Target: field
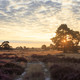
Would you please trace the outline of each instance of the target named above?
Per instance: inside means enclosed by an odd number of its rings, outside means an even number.
[[[47,51],[39,50],[6,50],[4,51],[3,49],[1,52],[0,50],[0,54],[4,54],[2,53],[6,54],[4,53],[13,54],[19,55],[18,54],[20,55],[18,56],[26,55],[24,56],[29,56],[33,54],[45,55],[50,54],[52,55],[62,53],[62,51],[53,50],[55,51],[51,50]]]
[[[80,53],[63,53],[62,51],[52,50],[47,51],[39,50],[7,50],[3,51],[0,51],[0,80],[80,80]]]

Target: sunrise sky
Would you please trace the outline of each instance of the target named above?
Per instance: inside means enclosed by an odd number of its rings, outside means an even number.
[[[50,38],[52,38],[54,34],[54,33],[59,26],[59,25],[64,24],[64,23],[68,25],[68,27],[74,30],[76,30],[80,31],[80,0],[0,0],[0,42],[7,40],[13,43],[14,48],[16,46],[23,45],[31,47],[32,46],[36,47],[40,47],[43,44],[47,44],[48,46],[51,42]]]

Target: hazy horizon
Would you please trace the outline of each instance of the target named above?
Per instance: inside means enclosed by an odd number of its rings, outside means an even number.
[[[25,41],[21,40],[21,41],[16,40],[18,41],[13,40],[11,41],[10,39],[9,43],[11,47],[12,46],[14,48],[21,46],[23,47],[26,46],[28,48],[33,48],[31,47],[37,48],[41,48],[41,46],[45,44],[46,46],[50,46],[48,45],[52,44],[52,42],[48,42],[44,41],[46,42],[34,41]],[[0,40],[0,45],[3,41],[4,43],[4,40]],[[8,40],[7,39],[7,41],[8,41]]]
[[[31,47],[37,48],[41,48],[42,44],[43,45],[49,46],[51,44],[49,43],[45,43],[39,42],[41,43],[37,42],[39,43],[34,42],[36,43],[10,43],[10,45],[14,48],[21,46],[23,47],[26,46],[28,48],[33,48]]]

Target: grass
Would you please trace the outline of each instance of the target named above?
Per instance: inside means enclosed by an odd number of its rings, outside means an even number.
[[[24,80],[44,80],[44,72],[42,66],[39,64],[37,64],[35,63],[40,61],[44,63],[48,69],[49,69],[52,80],[78,80],[80,79],[79,74],[80,76],[80,54],[78,53],[65,53],[65,54],[60,51],[53,50],[47,51],[27,51],[21,50],[23,51],[17,50],[14,50],[10,51],[0,51],[0,71],[2,68],[1,77],[0,75],[1,80],[10,80],[8,79],[7,78],[11,78],[9,79],[11,80],[12,77],[14,76],[15,79],[16,75],[18,75],[22,74],[24,70],[25,69],[22,69],[26,67],[26,63],[29,62],[32,64],[28,65],[28,68],[27,73],[24,77]],[[5,79],[2,79],[2,75],[3,76],[5,77]],[[13,64],[11,63],[12,61],[13,63]],[[9,76],[7,77],[4,76]],[[7,56],[6,54],[7,52]],[[8,74],[10,75],[7,75]]]
[[[0,54],[7,54],[5,53],[10,54],[14,54],[20,56],[18,57],[27,56],[31,56],[33,54],[37,54],[42,55],[53,54],[51,55],[62,53],[62,51],[52,50],[47,51],[43,51],[39,50],[40,51],[33,50],[35,51],[31,51],[25,50],[27,51],[21,50],[5,50],[7,51],[2,50],[1,52],[0,50]]]

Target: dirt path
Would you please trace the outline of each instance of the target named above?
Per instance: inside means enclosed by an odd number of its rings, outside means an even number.
[[[39,61],[40,62],[30,62],[32,63],[28,62],[27,65],[27,67],[26,67],[24,72],[21,74],[23,75],[21,75],[16,79],[14,80],[24,80],[24,77],[27,73],[29,66],[29,65],[34,64],[39,64],[43,67],[45,80],[51,80],[50,75],[50,74],[44,63]]]
[[[39,62],[39,64],[41,64],[44,70],[44,72],[45,80],[51,80],[50,75],[50,74],[49,70],[48,70],[43,62]]]

